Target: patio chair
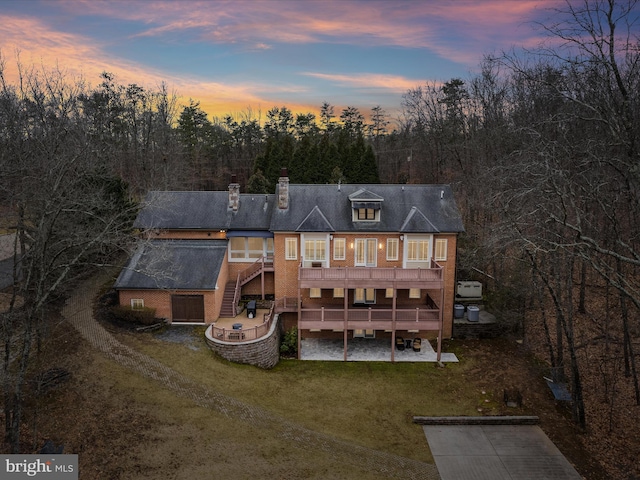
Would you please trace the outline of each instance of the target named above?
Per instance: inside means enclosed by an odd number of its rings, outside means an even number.
[[[405,343],[403,337],[396,337],[396,349],[400,351],[404,351],[405,347]]]
[[[413,341],[413,351],[415,352],[419,352],[421,349],[421,338],[415,338]]]

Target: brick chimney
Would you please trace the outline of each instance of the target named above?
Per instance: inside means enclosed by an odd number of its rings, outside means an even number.
[[[286,168],[282,168],[278,182],[278,208],[284,210],[288,209],[289,203],[289,180],[287,170]]]
[[[229,208],[233,210],[233,211],[237,211],[239,206],[239,197],[240,191],[239,193],[240,187],[237,182],[237,178],[235,174],[232,174],[231,178],[231,182],[229,185]]]

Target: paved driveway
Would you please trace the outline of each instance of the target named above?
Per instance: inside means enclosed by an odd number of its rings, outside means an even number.
[[[581,480],[582,478],[553,443],[537,425],[473,425],[456,424],[452,425],[423,425],[426,437],[442,480]]]

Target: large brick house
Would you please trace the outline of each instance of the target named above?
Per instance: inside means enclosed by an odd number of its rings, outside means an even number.
[[[374,184],[292,185],[283,170],[275,195],[241,194],[234,177],[227,192],[150,192],[134,224],[141,232],[141,243],[115,283],[121,305],[155,307],[157,316],[176,322],[213,323],[220,317],[234,316],[240,295],[252,294],[274,299],[274,311],[278,313],[282,331],[294,326],[307,338],[342,338],[345,344],[354,337],[387,338],[393,343],[396,336],[449,337],[452,331],[457,237],[464,227],[449,185],[408,185]]]

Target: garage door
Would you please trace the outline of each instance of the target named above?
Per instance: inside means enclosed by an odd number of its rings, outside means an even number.
[[[172,295],[172,322],[204,322],[204,295]]]

